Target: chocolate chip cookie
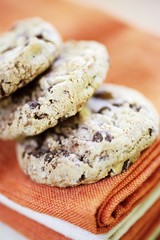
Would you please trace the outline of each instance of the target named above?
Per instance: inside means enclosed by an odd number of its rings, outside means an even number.
[[[159,120],[158,115],[152,104],[143,95],[132,89],[122,86],[107,84],[101,87],[88,102],[87,104],[79,113],[45,132],[41,135],[29,138],[20,142],[17,147],[18,159],[21,167],[25,173],[31,177],[36,182],[60,187],[73,186],[84,184],[93,183],[108,176],[113,176],[127,170],[139,157],[142,151],[151,145],[159,134]]]
[[[65,43],[62,49],[62,52],[52,65],[47,71],[24,88],[22,88],[7,98],[3,99],[0,103],[0,138],[5,139],[13,139],[36,135],[51,127],[55,126],[58,122],[76,114],[77,112],[81,110],[86,101],[91,97],[97,88],[101,85],[105,78],[109,67],[109,61],[106,49],[102,44],[92,41],[70,41]]]
[[[56,29],[50,24],[46,22],[39,18],[32,18],[16,22],[9,31],[5,33],[0,35],[0,98],[7,96],[14,92],[31,81],[50,66],[59,53],[61,48],[62,43],[61,38]]]

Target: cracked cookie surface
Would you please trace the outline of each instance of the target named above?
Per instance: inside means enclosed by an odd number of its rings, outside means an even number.
[[[49,67],[60,52],[62,43],[61,38],[59,34],[55,28],[50,24],[46,22],[39,18],[31,18],[16,22],[9,31],[5,33],[0,35],[0,98],[8,96],[31,81]]]
[[[32,178],[35,182],[61,187],[74,186],[84,184],[93,183],[108,176],[113,176],[127,170],[129,166],[135,162],[139,157],[142,151],[151,145],[159,134],[159,120],[158,115],[151,102],[137,91],[123,86],[108,84],[104,84],[93,96],[88,102],[86,106],[76,115],[59,124],[53,128],[48,130],[42,134],[19,142],[17,149],[19,163],[24,172]]]
[[[55,126],[60,121],[76,114],[93,94],[97,88],[101,85],[105,78],[109,67],[109,61],[106,49],[102,44],[92,41],[71,41],[65,43],[62,49],[62,52],[49,69],[43,74],[25,87],[21,89],[7,98],[3,99],[0,103],[0,120],[1,124],[0,129],[0,138],[5,139],[13,139],[36,135],[51,127]]]

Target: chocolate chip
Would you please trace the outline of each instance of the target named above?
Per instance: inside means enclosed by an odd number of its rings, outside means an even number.
[[[35,109],[37,106],[39,109],[40,105],[37,101],[32,101],[28,103],[30,108],[33,109]]]
[[[98,142],[99,143],[103,141],[103,137],[101,133],[98,131],[93,135],[92,141],[94,142]]]
[[[141,106],[138,106],[138,105],[134,103],[135,104],[129,104],[129,107],[134,110],[134,111],[139,112],[141,108]]]
[[[58,162],[56,161],[53,163],[51,163],[52,169],[56,169],[56,168],[58,164]]]
[[[46,169],[43,167],[41,167],[41,170],[44,171]]]
[[[43,35],[40,33],[35,36],[39,39],[43,39]]]
[[[94,94],[95,99],[96,98],[105,99],[113,99],[113,95],[109,92],[104,92],[106,91],[102,92],[98,92]]]
[[[7,125],[10,126],[12,125],[12,121],[10,120]]]
[[[93,168],[92,162],[90,162],[88,158],[87,160],[86,158],[85,163],[87,163],[90,168]]]
[[[83,162],[84,158],[84,155],[80,156],[79,160]]]
[[[111,170],[109,171],[107,176],[110,177],[112,177],[114,173],[113,169],[109,169]]]
[[[104,134],[106,134],[105,139],[106,141],[111,142],[113,138],[114,140],[114,137],[109,133],[107,132]]]
[[[130,160],[128,158],[124,163],[122,168],[122,172],[126,171],[129,167],[130,165]]]
[[[17,60],[17,63],[16,61],[14,65],[16,69],[19,69],[19,62]]]
[[[56,90],[52,87],[59,84],[65,81],[63,80],[58,80],[60,81],[56,81],[51,84],[53,85],[48,88],[48,92],[52,93]],[[64,94],[68,94],[69,96],[69,91],[68,90],[64,90]],[[49,77],[50,73],[48,72],[47,76]],[[49,70],[52,71],[52,69]],[[58,100],[53,100],[56,101]]]
[[[115,102],[111,104],[116,107],[120,107],[123,106],[124,102]]]
[[[104,107],[103,107],[96,113],[101,113],[106,110],[112,111],[110,110],[112,109],[106,106]]]
[[[148,131],[150,136],[152,136],[153,129],[151,128],[149,128]]]
[[[89,161],[89,159],[85,158],[85,155],[80,156],[77,154],[79,161],[84,162],[86,165],[87,163],[90,168],[93,168],[92,162]]]
[[[1,96],[5,96],[5,92],[1,84],[0,87],[0,94]]]
[[[76,148],[80,145],[78,143],[74,143],[73,146],[73,148]]]
[[[50,42],[50,40],[45,38],[43,34],[41,33],[38,34],[34,37],[36,37],[41,40],[41,39],[45,41],[46,42]]]
[[[54,152],[51,152],[47,153],[44,159],[45,162],[49,163],[53,160],[55,153]]]
[[[51,86],[48,88],[48,92],[53,93],[52,91],[52,87],[54,86]]]
[[[17,84],[17,86],[22,84],[24,80],[25,79],[21,79]]]
[[[83,173],[79,179],[78,182],[84,181],[86,178],[85,174]]]
[[[53,100],[51,99],[48,101],[52,104],[53,104]]]
[[[63,149],[62,152],[63,156],[68,157],[70,154],[68,151]]]
[[[49,102],[52,104],[56,103],[58,101],[54,99],[49,99]],[[59,114],[58,112],[57,114]]]
[[[9,47],[5,49],[1,52],[1,54],[12,50],[16,47]]]
[[[88,130],[88,128],[86,127],[80,127],[83,129]]]
[[[44,118],[48,117],[48,114],[45,113],[38,116],[36,112],[34,118],[40,120],[40,119],[44,119]]]
[[[63,92],[64,94],[68,94],[69,96],[69,91],[68,90],[64,90]]]
[[[99,161],[106,161],[109,157],[107,150],[103,150],[105,151],[102,151],[100,156],[99,157]]]
[[[40,149],[36,150],[30,153],[35,157],[38,158],[46,154],[47,150],[46,152],[46,149]]]
[[[140,106],[135,109],[138,113],[141,109],[141,106]]]

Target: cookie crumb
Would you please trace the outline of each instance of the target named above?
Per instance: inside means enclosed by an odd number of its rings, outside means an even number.
[[[101,133],[98,131],[93,135],[92,141],[95,142],[99,143],[103,141],[103,137]]]

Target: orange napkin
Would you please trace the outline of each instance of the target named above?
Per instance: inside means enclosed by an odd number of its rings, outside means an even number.
[[[16,212],[1,204],[0,205],[0,219],[5,223],[18,231],[22,234],[24,235],[31,240],[44,240],[48,239],[53,240],[70,240],[70,239],[44,226]],[[158,212],[160,202],[158,199],[154,204],[143,217],[142,217],[126,232],[120,240],[126,240],[130,239],[135,240],[147,240],[153,233],[156,229],[160,223],[159,214],[159,210]]]
[[[2,221],[22,234],[31,240],[68,240],[70,239],[66,237],[34,221],[28,218],[9,208],[2,204],[0,204],[0,220]]]
[[[145,215],[138,220],[129,230],[126,234],[125,233],[121,239],[122,240],[126,240],[130,239],[135,240],[145,240],[149,239],[149,237],[159,225],[160,223],[159,211],[160,207],[160,200],[157,200],[151,208],[147,211]]]
[[[1,151],[0,154],[0,193],[17,203],[38,212],[43,213],[65,220],[94,233],[102,233],[106,232],[112,228],[126,216],[157,184],[160,177],[159,173],[160,157],[160,139],[157,139],[151,147],[144,151],[138,161],[129,168],[129,170],[112,178],[107,178],[94,184],[78,186],[79,187],[61,189],[56,187],[51,187],[34,183],[26,176],[22,172],[17,164],[15,152],[14,150],[15,146],[13,142],[0,142]]]

